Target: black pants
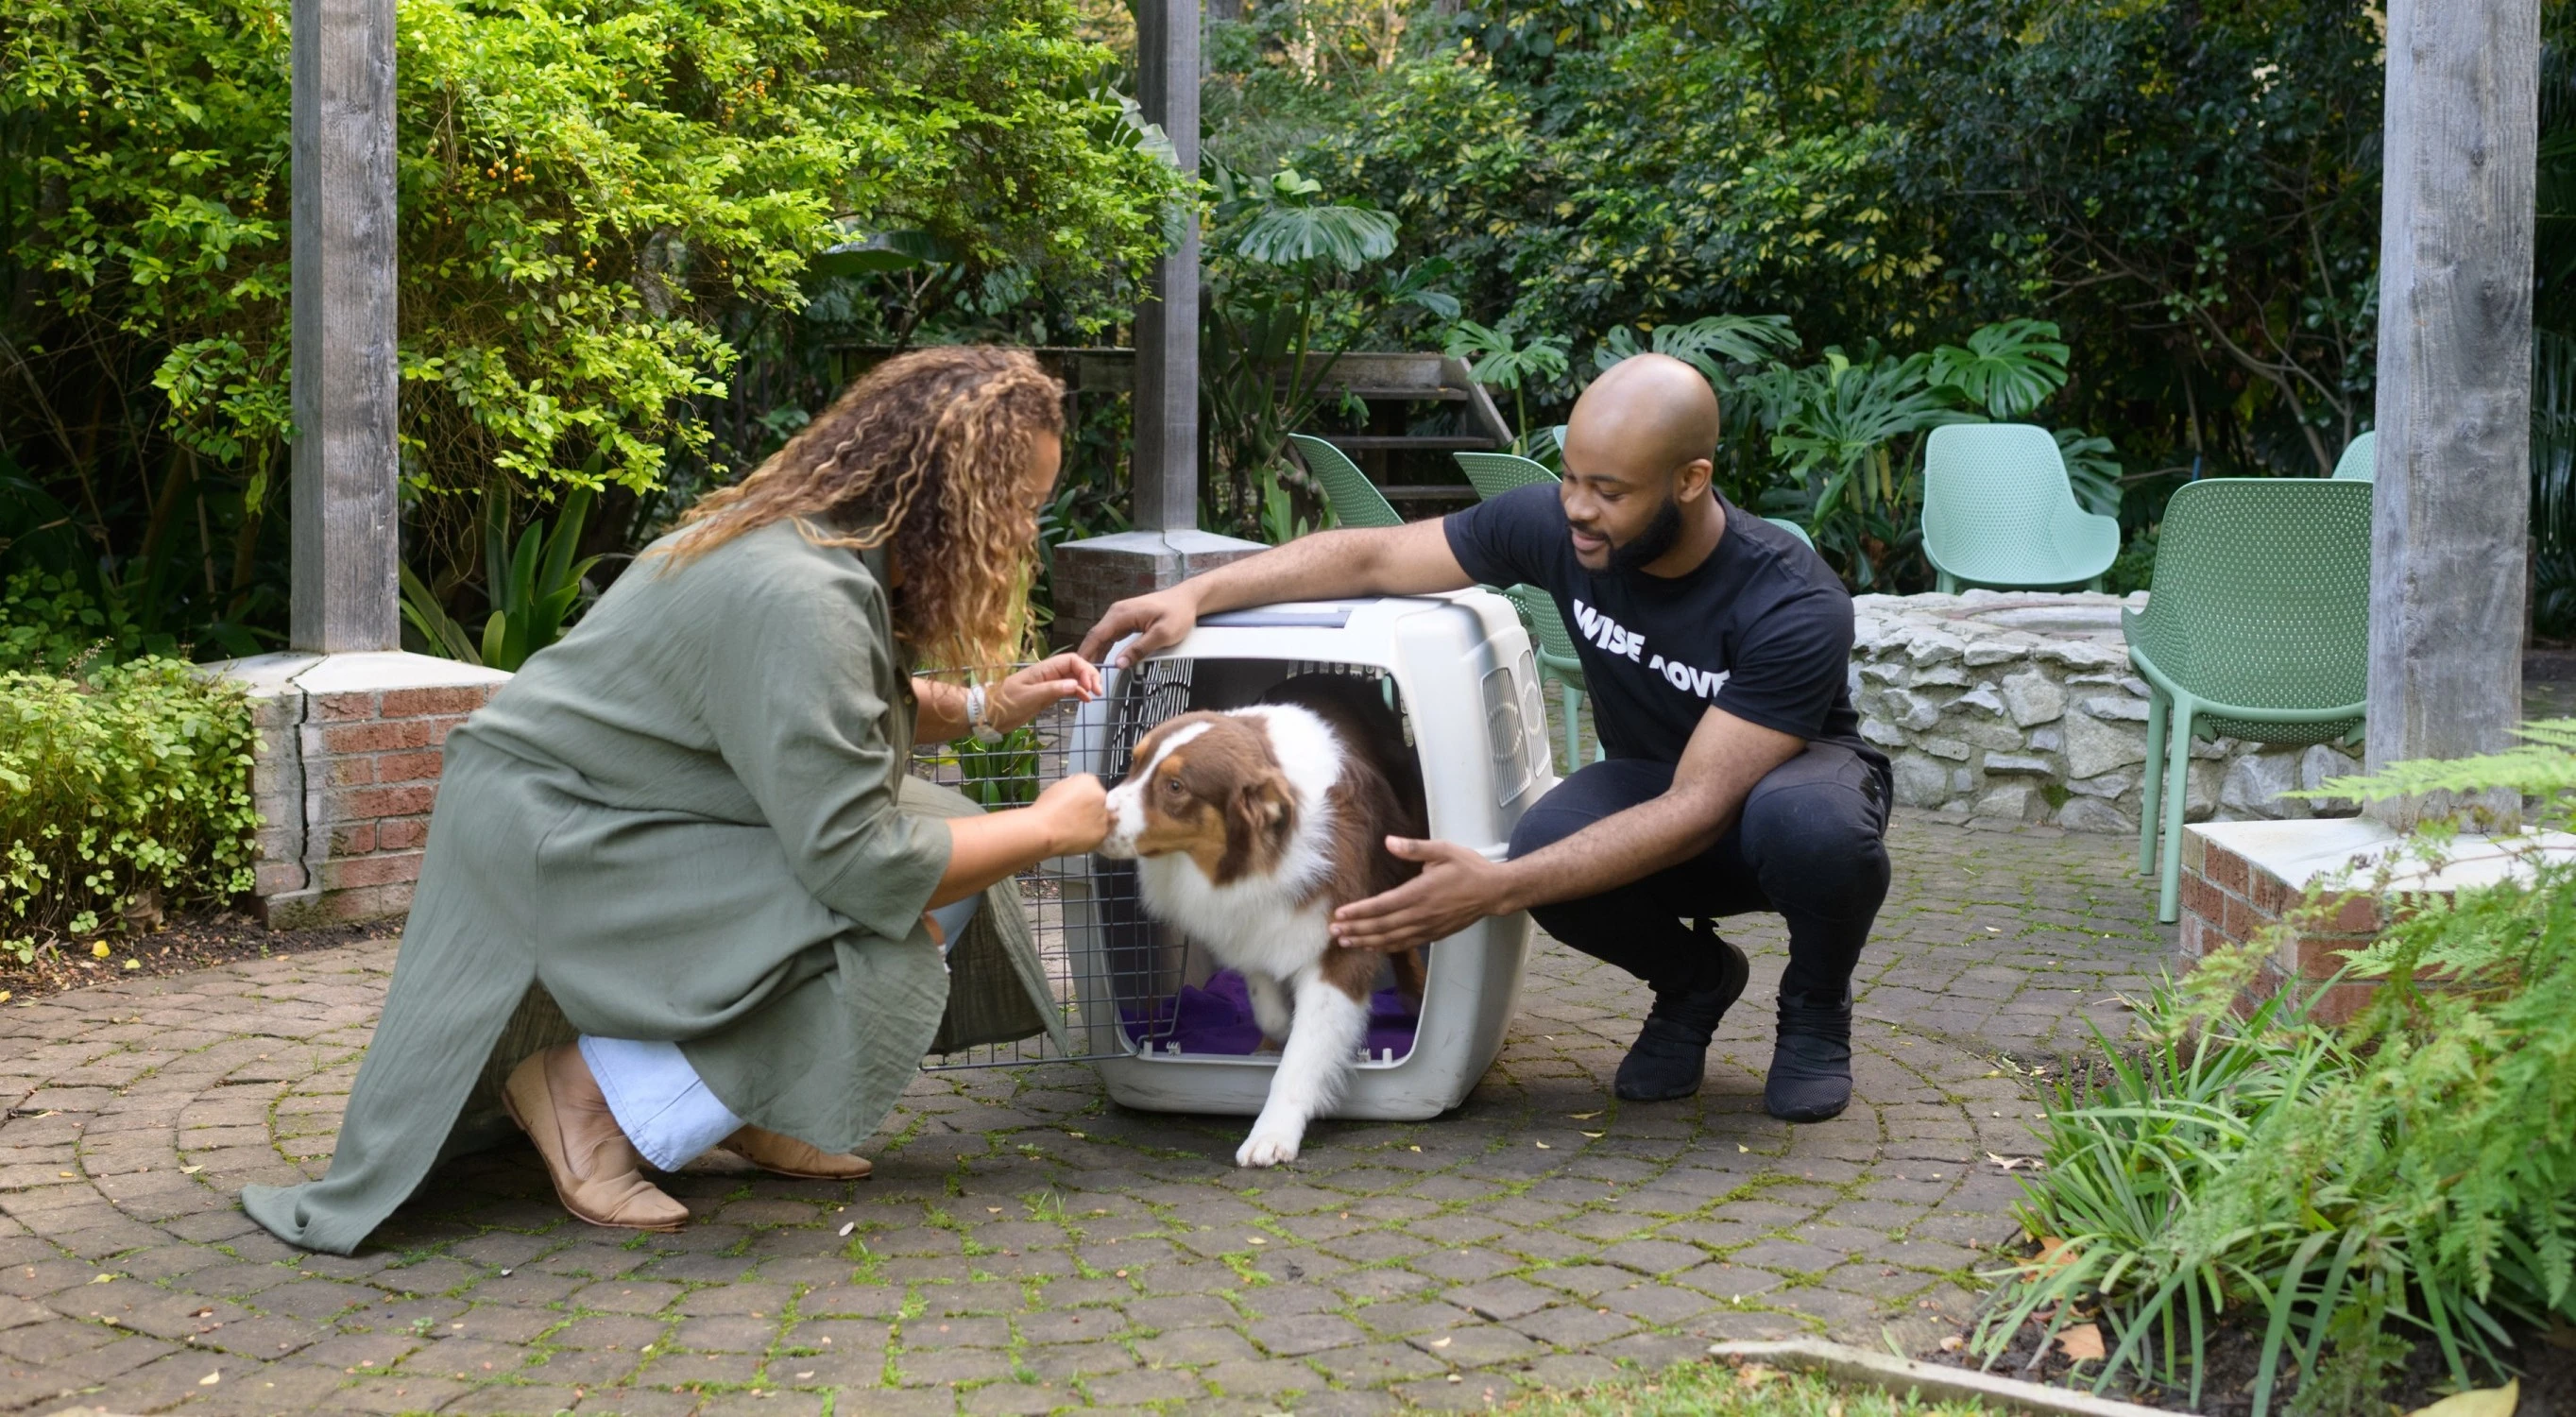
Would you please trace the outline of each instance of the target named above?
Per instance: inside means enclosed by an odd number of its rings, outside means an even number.
[[[1750,792],[1735,827],[1709,851],[1692,860],[1598,895],[1537,907],[1530,913],[1542,929],[1567,945],[1629,971],[1659,990],[1704,987],[1714,974],[1711,946],[1681,921],[1761,911],[1777,912],[1787,921],[1791,957],[1779,993],[1825,1006],[1840,1002],[1888,887],[1891,872],[1883,840],[1891,792],[1882,771],[1849,747],[1812,742],[1802,753],[1761,779]],[[1511,856],[1520,858],[1669,789],[1674,767],[1644,759],[1618,759],[1586,765],[1527,811],[1512,834]]]

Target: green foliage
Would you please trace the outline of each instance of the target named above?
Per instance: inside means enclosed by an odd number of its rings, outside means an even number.
[[[1490,327],[1463,318],[1451,324],[1445,342],[1445,354],[1470,361],[1469,374],[1476,382],[1508,392],[1513,397],[1515,439],[1511,451],[1527,456],[1538,431],[1529,422],[1527,391],[1563,379],[1569,371],[1568,340],[1562,336],[1532,335],[1525,343],[1517,339],[1514,319],[1506,318],[1499,327]]]
[[[592,501],[590,489],[578,487],[568,492],[551,529],[533,521],[523,531],[513,553],[507,537],[512,513],[505,487],[486,497],[484,597],[492,609],[479,641],[468,636],[428,586],[407,566],[401,568],[402,613],[430,653],[515,672],[530,656],[558,640],[586,590],[585,577],[601,556],[573,560]]]
[[[1266,177],[1245,177],[1211,158],[1206,166],[1215,197],[1202,296],[1202,394],[1207,411],[1206,516],[1212,524],[1247,535],[1300,524],[1295,495],[1302,490],[1322,520],[1321,499],[1306,477],[1285,461],[1286,438],[1317,411],[1337,359],[1373,336],[1402,338],[1402,332],[1426,320],[1453,319],[1460,307],[1440,286],[1447,264],[1427,261],[1399,270],[1375,269],[1396,246],[1393,219],[1381,210],[1329,200],[1320,184],[1290,168]]]
[[[13,573],[0,582],[0,672],[68,673],[76,664],[97,660],[115,662],[140,651],[141,634],[129,619],[109,608],[102,608],[69,577],[32,569]]]
[[[1182,182],[1133,132],[1118,96],[1100,88],[1103,51],[1074,38],[1069,0],[934,0],[886,8],[836,0],[402,0],[396,39],[402,475],[420,575],[442,586],[475,557],[477,497],[494,482],[652,491],[671,467],[711,453],[708,421],[759,313],[795,312],[808,302],[812,258],[875,232],[917,232],[944,244],[961,284],[987,273],[1113,286],[1161,245],[1162,207]],[[31,0],[0,19],[0,383],[0,445],[76,522],[144,629],[278,624],[287,411],[288,64],[285,0]]]
[[[2115,1337],[2100,1379],[2131,1373],[2192,1383],[2210,1323],[2223,1312],[2259,1331],[2262,1349],[2251,1397],[2258,1417],[2293,1380],[2318,1385],[2301,1408],[2330,1412],[2342,1394],[2373,1390],[2410,1339],[2429,1338],[2459,1384],[2498,1367],[2512,1327],[2576,1319],[2576,947],[2576,863],[2548,858],[2533,837],[2487,847],[2519,858],[2502,881],[2420,898],[2372,944],[2349,955],[2348,975],[2380,984],[2351,1024],[2331,1030],[2276,1002],[2239,1021],[2230,1006],[2273,948],[2268,939],[2207,959],[2180,987],[2161,990],[2146,1016],[2156,1042],[2139,1063],[2115,1058],[2110,1082],[2062,1092],[2048,1122],[2046,1174],[2028,1184],[2019,1216],[2044,1253],[2007,1278],[2004,1302],[1977,1337],[1994,1354],[2017,1326],[2052,1303],[2061,1325],[2078,1302],[2097,1306]],[[2337,779],[2320,792],[2362,798],[2502,791],[2536,801],[2553,827],[2576,822],[2576,720],[2531,725],[2525,747],[2475,759],[2397,765],[2369,778]],[[2439,830],[2336,890],[2386,891],[2397,874],[2457,838]]]
[[[969,735],[950,741],[943,760],[958,767],[962,775],[961,794],[987,809],[1024,806],[1034,801],[1039,791],[1039,772],[1042,743],[1034,727],[1024,725],[1001,736],[999,740],[988,745]]]
[[[1416,6],[1397,55],[1356,36],[1338,44],[1344,63],[1299,64],[1301,34],[1334,24],[1365,29],[1346,6],[1255,6],[1222,47],[1208,144],[1234,161],[1285,162],[1400,222],[1396,260],[1445,259],[1468,319],[1566,340],[1572,351],[1636,349],[1643,334],[1738,311],[1778,311],[1805,335],[1808,355],[1833,347],[1874,368],[1882,351],[1953,350],[1942,371],[1991,417],[2024,418],[2041,391],[1991,364],[1974,331],[2040,316],[2066,375],[2051,420],[2114,443],[2069,452],[2080,500],[2141,530],[2195,464],[2203,475],[2322,475],[2347,439],[2371,422],[2381,70],[2373,9],[2269,0],[2193,4],[2036,0],[1634,0],[1592,5],[1545,1],[1465,7],[1451,21]],[[1524,381],[1529,423],[1559,421],[1586,372],[1579,358],[1564,379]],[[1813,497],[1753,466],[1720,468],[1730,492],[1781,492],[1784,512]],[[1854,531],[1881,572],[1907,562],[1888,525]],[[2553,36],[2571,7],[2550,6]]]
[[[1979,328],[1970,334],[1966,348],[1944,345],[1932,352],[1926,381],[1936,387],[1954,390],[1965,402],[1981,407],[1996,419],[2013,420],[2034,411],[2065,385],[2070,352],[2054,322],[2017,319]]]
[[[84,681],[44,673],[0,672],[0,948],[23,962],[49,941],[121,926],[128,912],[143,915],[187,900],[224,899],[250,889],[257,817],[250,794],[252,719],[238,687],[199,678],[177,660],[148,658],[92,671]]]

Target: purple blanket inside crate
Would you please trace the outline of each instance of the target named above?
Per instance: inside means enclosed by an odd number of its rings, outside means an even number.
[[[1251,1008],[1247,986],[1239,974],[1229,969],[1212,974],[1205,987],[1184,985],[1177,995],[1154,1001],[1150,1009],[1122,1008],[1121,1012],[1130,1038],[1150,1038],[1158,1051],[1178,1050],[1185,1053],[1248,1055],[1260,1049],[1262,1037]],[[1414,1042],[1418,1019],[1414,1006],[1396,989],[1384,989],[1372,994],[1366,1048],[1371,1057],[1408,1055]]]

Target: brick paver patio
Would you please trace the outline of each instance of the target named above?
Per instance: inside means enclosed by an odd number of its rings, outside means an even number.
[[[1856,1105],[1833,1124],[1791,1129],[1760,1112],[1772,985],[1783,958],[1776,922],[1734,936],[1756,955],[1756,983],[1720,1036],[1707,1091],[1687,1104],[1620,1105],[1607,1090],[1643,997],[1625,978],[1543,941],[1507,1051],[1464,1109],[1428,1124],[1323,1124],[1293,1169],[1241,1173],[1228,1164],[1244,1122],[1120,1112],[1079,1064],[924,1075],[877,1146],[875,1180],[843,1187],[698,1168],[670,1182],[699,1218],[684,1233],[630,1238],[571,1222],[552,1203],[532,1154],[520,1148],[453,1164],[356,1259],[301,1255],[253,1228],[233,1202],[242,1183],[319,1173],[396,949],[389,941],[82,991],[0,1010],[0,1212],[0,1409],[219,1412],[1033,1413],[1068,1407],[1319,1413],[1482,1405],[1526,1382],[1572,1384],[1699,1354],[1711,1340],[1809,1332],[1916,1349],[1967,1317],[1983,1248],[2009,1236],[2014,1179],[1987,1157],[2026,1155],[2038,1094],[2017,1067],[2082,1045],[2088,1018],[2114,1033],[2170,948],[2120,838],[1985,830],[1917,815],[1898,820],[1896,888],[1863,971]]]

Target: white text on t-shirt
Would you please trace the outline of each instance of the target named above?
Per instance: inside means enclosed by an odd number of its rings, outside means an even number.
[[[1630,631],[1610,617],[1578,598],[1571,600],[1577,623],[1585,638],[1609,654],[1640,663],[1646,637]],[[1657,655],[1643,661],[1649,670],[1660,675],[1677,690],[1713,700],[1731,677],[1731,671],[1708,671]]]

